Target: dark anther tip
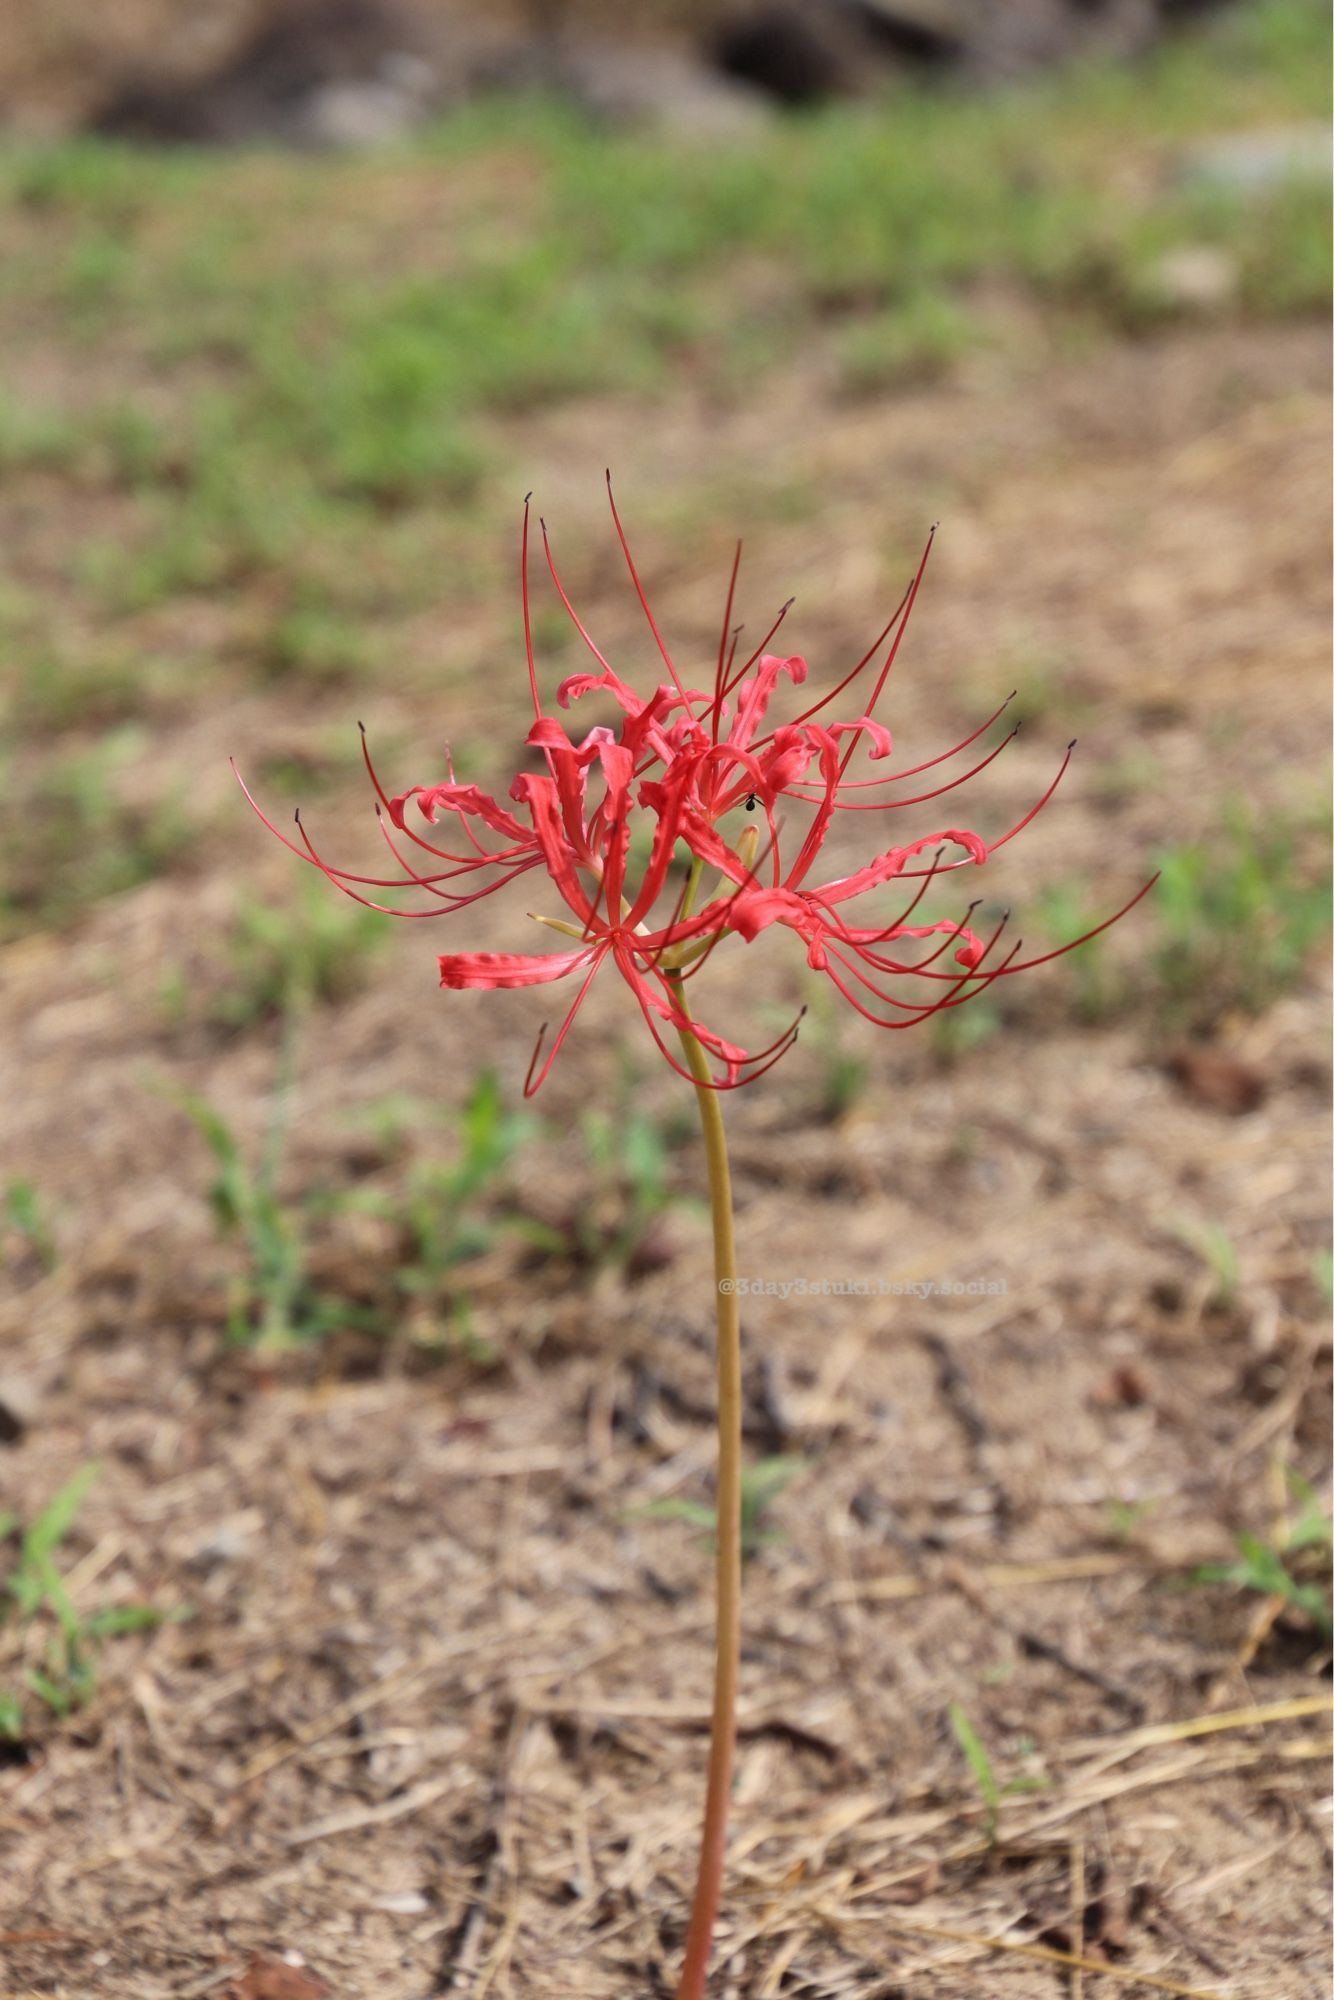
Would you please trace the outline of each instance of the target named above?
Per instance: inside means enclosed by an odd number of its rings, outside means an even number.
[[[374,802],[374,809],[377,819],[382,819],[382,807],[378,800]]]
[[[547,533],[547,525],[544,517],[539,516],[539,526],[544,535]]]
[[[366,726],[363,721],[359,720],[358,719],[357,726],[363,737],[366,733]]]
[[[525,494],[523,503],[526,508],[530,504],[532,497],[532,491],[531,489]]]
[[[1071,739],[1067,746],[1067,751],[1072,751],[1076,746],[1078,739]]]
[[[294,810],[294,820],[297,825],[300,825],[301,821],[301,812],[299,807]]]

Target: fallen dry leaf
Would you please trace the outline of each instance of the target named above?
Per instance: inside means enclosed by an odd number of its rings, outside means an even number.
[[[333,2000],[332,1990],[311,1969],[283,1960],[255,1955],[234,1990],[237,2000]]]
[[[1166,1067],[1169,1073],[1187,1095],[1206,1107],[1233,1116],[1241,1116],[1258,1108],[1267,1094],[1267,1081],[1258,1069],[1226,1051],[1200,1044],[1183,1043],[1168,1056]]]
[[[1131,1362],[1115,1365],[1092,1392],[1092,1402],[1099,1407],[1139,1407],[1150,1401],[1150,1388],[1144,1373]]]

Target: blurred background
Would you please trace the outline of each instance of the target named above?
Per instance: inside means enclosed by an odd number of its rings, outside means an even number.
[[[1153,896],[1095,944],[905,1036],[880,1035],[815,987],[795,944],[719,950],[696,991],[703,1019],[743,1042],[810,1008],[800,1044],[768,1079],[729,1100],[747,1300],[748,1626],[735,1866],[719,1948],[738,1996],[1071,1992],[1066,1971],[983,1944],[1004,1937],[1254,2000],[1327,1991],[1319,1721],[1329,1697],[1329,16],[1314,0],[821,0],[470,6],[411,0],[11,0],[0,21],[0,1090],[0,1960],[12,1985],[126,1998],[670,1992],[693,1856],[709,1666],[710,1302],[694,1107],[607,976],[534,1104],[521,1087],[549,995],[438,993],[435,951],[533,948],[527,885],[429,929],[339,900],[249,815],[229,755],[281,827],[295,809],[339,864],[378,872],[359,720],[391,792],[457,774],[504,795],[529,726],[517,573],[522,496],[532,488],[573,600],[621,674],[647,689],[659,668],[605,510],[609,465],[647,591],[678,658],[710,672],[736,537],[746,540],[737,612],[756,641],[791,595],[785,640],[831,686],[871,642],[941,524],[884,712],[906,763],[932,758],[1014,694],[1021,738],[965,792],[896,821],[895,836],[1013,824],[1080,740],[1058,797],[979,884],[1043,950],[1074,938],[1161,869]],[[583,656],[544,576],[534,630],[548,692]]]

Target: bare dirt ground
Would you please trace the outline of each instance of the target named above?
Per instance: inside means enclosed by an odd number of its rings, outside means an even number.
[[[1327,1000],[1317,969],[1257,1018],[1227,1015],[1211,1048],[1261,1084],[1245,1112],[1170,1073],[1173,1030],[1148,1008],[1080,1022],[1066,964],[1035,974],[998,1034],[948,1063],[927,1037],[846,1034],[868,1077],[850,1112],[822,1114],[818,1035],[759,1087],[730,1100],[744,1271],[816,1290],[747,1302],[748,1430],[754,1453],[800,1457],[748,1572],[740,1766],[716,1991],[733,1996],[1036,1996],[1150,1991],[1286,2000],[1328,1991],[1328,1653],[1298,1616],[1189,1576],[1288,1505],[1276,1464],[1323,1483],[1328,1460],[1329,1329],[1312,1267],[1327,1233]],[[707,1501],[712,1451],[706,1225],[690,1207],[668,1218],[675,1254],[640,1281],[582,1282],[504,1247],[475,1275],[473,1317],[492,1363],[322,1349],[270,1363],[223,1349],[219,1298],[228,1260],[207,1212],[208,1158],[164,1083],[205,1089],[248,1138],[264,1128],[277,1040],[164,1025],[152,1001],[168,962],[207,984],[209,940],[237,894],[283,895],[292,865],[237,807],[195,865],[9,947],[0,974],[0,1083],[14,1164],[76,1222],[51,1273],[19,1260],[3,1305],[4,1372],[25,1419],[0,1449],[0,1503],[28,1513],[89,1457],[102,1468],[63,1558],[75,1603],[189,1605],[190,1621],[107,1642],[92,1704],[41,1731],[0,1773],[0,1992],[104,2000],[619,1996],[670,1992],[694,1861],[709,1673],[708,1547],[689,1524],[642,1511],[672,1495]],[[651,673],[644,634],[599,516],[601,463],[616,464],[655,606],[684,653],[713,643],[732,527],[748,530],[747,617],[797,591],[793,637],[822,675],[861,650],[929,519],[944,527],[890,709],[897,739],[925,757],[997,703],[1027,661],[1048,663],[1022,739],[983,779],[970,818],[994,831],[1025,809],[1078,727],[1081,760],[1056,804],[996,864],[1021,916],[1043,885],[1080,870],[1111,909],[1145,876],[1154,847],[1205,835],[1229,796],[1270,814],[1319,795],[1327,730],[1327,344],[1320,330],[1185,332],[1025,370],[973,365],[954,384],[887,404],[838,404],[813,364],[776,379],[763,408],[570,406],[501,438],[561,533],[579,603],[632,678]],[[405,924],[369,986],[305,1023],[292,1095],[291,1184],[358,1172],[350,1114],[396,1090],[455,1103],[488,1063],[517,1100],[542,996],[437,995],[431,953],[446,937]],[[473,751],[478,778],[503,783],[526,723],[510,603],[482,633],[424,619],[404,644],[442,674],[347,692],[248,685],[154,727],[151,759],[223,802],[226,753],[316,763],[335,723]],[[594,995],[542,1105],[559,1125],[613,1085],[630,1006],[610,982]],[[759,964],[776,1015],[804,991],[799,963],[717,953],[700,1011],[726,1033],[753,1017]],[[581,1197],[580,1167],[535,1144],[518,1163],[523,1203],[540,1218]],[[344,773],[318,804],[318,827],[341,854],[370,851],[361,784]],[[958,1702],[1007,1783],[997,1841],[947,1716]],[[821,1296],[823,1280],[984,1284],[954,1297]],[[448,942],[523,949],[520,907],[494,903]],[[1223,1288],[1181,1232],[1216,1225],[1235,1249],[1236,1284]],[[679,1113],[685,1090],[640,1052],[641,1101]],[[39,566],[47,523],[35,488],[10,523]],[[1117,934],[1115,960],[1132,968],[1153,927],[1140,911]],[[402,785],[440,775],[420,748],[394,774]],[[771,487],[781,498],[754,528],[737,512]],[[700,1186],[690,1145],[673,1165],[683,1194]]]

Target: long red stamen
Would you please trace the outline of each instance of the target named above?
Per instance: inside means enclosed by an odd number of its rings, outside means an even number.
[[[840,789],[860,789],[894,783],[935,767],[969,747],[995,723],[1016,696],[1018,690],[1013,690],[988,718],[957,744],[914,766],[871,778],[844,781]]]
[[[1070,764],[1077,739],[1072,739],[1068,745],[1060,766],[1048,788],[1026,814],[1011,828],[995,841],[988,844],[988,857],[1023,831],[1047,805],[1055,793]]]
[[[725,699],[742,680],[764,653],[785,620],[796,598],[789,598],[782,606],[761,640],[734,676],[727,678],[719,700]]]
[[[867,718],[871,717],[895,662],[900,645],[907,630],[911,615],[933,546],[936,529],[933,525],[908,594],[901,621],[865,711]],[[845,772],[857,745],[861,731],[853,731],[840,766],[840,777]]]
[[[492,857],[488,856],[443,873],[425,876],[415,871],[396,845],[385,822],[385,817],[377,803],[376,820],[381,834],[408,882],[427,890],[441,900],[455,905],[476,900],[473,894],[465,896],[438,888],[439,882],[475,872],[478,868],[491,865]],[[354,881],[364,886],[389,887],[397,886],[391,880],[353,875],[341,870],[333,870],[337,879]],[[526,857],[524,867],[536,865],[536,857]],[[513,874],[505,879],[514,879]]]
[[[365,725],[359,722],[362,756],[379,802],[392,817],[392,801],[385,791],[376,771],[371,757]],[[401,830],[414,845],[438,858],[461,863],[467,863],[472,857],[457,854],[439,847],[426,839],[404,824]],[[459,814],[464,831],[476,853],[485,853],[476,836],[467,825],[466,815]],[[453,767],[447,750],[450,778],[453,782]]]
[[[1004,834],[988,844],[987,853],[988,858],[1024,830],[1050,801],[1068,768],[1077,739],[1072,739],[1059,768],[1050,785],[1024,816]],[[940,873],[950,872],[961,867],[980,865],[971,856],[944,864]],[[916,879],[923,871],[904,869],[897,879]]]
[[[455,862],[455,866],[424,879],[433,882],[451,879],[486,865],[507,865],[526,849],[515,846],[481,858],[447,856],[437,849],[432,851]],[[305,863],[312,858],[307,850],[291,841],[261,808],[235,766],[234,760],[230,760],[239,786],[252,809],[265,827],[291,852]],[[353,882],[372,887],[398,887],[394,881],[332,868],[321,862],[322,872],[329,874],[332,879]]]
[[[939,797],[967,783],[994,761],[1019,733],[1021,724],[1017,724],[1010,732],[987,756],[965,773],[926,793],[900,799],[879,800],[871,802],[853,802],[835,798],[835,809],[839,811],[883,811],[921,804]],[[883,783],[887,780],[872,780],[871,783]],[[804,796],[791,788],[796,796]],[[806,802],[816,802],[812,797]]]
[[[405,910],[381,904],[360,894],[348,884],[355,878],[345,877],[328,865],[314,847],[297,812],[296,822],[306,848],[306,857],[336,887],[350,899],[363,906],[391,916],[410,918],[437,918],[493,893],[536,864],[532,861],[526,861],[509,875],[468,896],[460,898],[449,909]]]
[[[700,1087],[721,1092],[740,1088],[756,1080],[780,1061],[797,1040],[800,1024],[806,1012],[804,1007],[785,1033],[773,1047],[777,1050],[761,1063],[760,1057],[748,1057],[745,1064],[737,1064],[738,1068],[746,1067],[749,1073],[730,1079],[698,1079],[677,1060],[659,1032],[651,1006],[636,992],[643,1016],[658,1049],[670,1066],[682,1077]],[[761,1064],[757,1068],[749,1069],[752,1062]]]
[[[545,557],[550,575],[565,610],[588,649],[606,672],[614,673],[609,662],[594,641],[581,620],[566,592],[555,565],[547,525],[544,519],[540,519],[539,525],[542,534]]]
[[[953,945],[959,943],[968,931],[970,918],[979,906],[982,899],[977,899],[967,907],[961,918],[944,932],[942,942],[925,958],[903,964],[899,961],[893,961],[859,943],[852,946],[871,964],[882,970],[905,969],[915,974],[922,974]],[[946,974],[939,977],[954,978],[956,974]]]
[[[863,671],[893,630],[909,602],[914,586],[910,583],[891,617],[858,662],[833,689],[796,717],[792,726],[799,726],[808,721],[835,700]],[[771,732],[751,747],[760,748],[771,739]]]
[[[923,1003],[905,1002],[880,987],[861,966],[853,963],[838,946],[830,945],[830,951],[855,979],[879,1000],[904,1012],[914,1011]],[[993,950],[1007,926],[1010,913],[1006,911],[972,967],[958,974],[926,975],[947,981],[956,992],[978,978],[983,963]],[[908,978],[916,975],[918,968],[912,965],[894,966],[890,975]],[[986,984],[992,974],[981,982]],[[947,937],[945,949],[951,940]]]
[[[521,596],[526,660],[535,715],[540,720],[542,711],[538,688],[532,633],[529,581],[529,535],[531,492],[524,497],[521,548]]]
[[[542,1087],[569,1032],[606,954],[604,949],[598,952],[556,1035],[546,1059],[534,1080],[534,1071],[541,1053],[547,1024],[542,1025],[524,1083],[523,1092],[525,1099],[534,1096]]]
[[[844,937],[839,940],[869,964],[884,972],[920,975],[928,972],[929,968],[954,945],[964,940],[968,925],[968,919],[979,906],[980,899],[969,905],[962,918],[952,925],[946,924],[939,944],[926,956],[917,960],[896,960],[871,950],[861,941]],[[930,976],[947,979],[957,978],[959,974],[949,973]]]
[[[720,637],[712,703],[710,709],[711,738],[716,744],[723,697],[723,684],[729,667],[728,642],[742,551],[742,541],[738,540],[732,565]],[[735,650],[735,639],[733,639],[733,658]]]
[[[920,886],[904,909],[894,921],[879,932],[861,941],[865,947],[889,940],[902,928],[924,899],[939,868],[940,859],[946,851],[943,845],[937,849],[933,867],[924,873]],[[811,899],[818,906],[828,922],[840,933],[846,933],[848,928],[834,906],[823,903],[816,894]],[[978,906],[974,903],[966,914]]]
[[[605,474],[609,503],[616,531],[637,596],[654,637],[656,645],[688,715],[694,717],[688,695],[669,653],[659,627],[643,590],[615,502],[610,471]]]
[[[1144,898],[1159,880],[1159,872],[1155,872],[1129,900],[1120,909],[1097,925],[1066,944],[1016,965],[1008,966],[1006,970],[1014,972],[1026,971],[1061,957],[1101,934],[1122,918]]]
[[[1020,940],[1002,964],[975,985],[970,985],[966,978],[953,983],[951,991],[930,1004],[908,1012],[903,1020],[888,1019],[875,1014],[864,1006],[853,992],[838,976],[831,963],[826,969],[837,988],[863,1016],[875,1025],[893,1030],[914,1026],[939,1012],[966,1004],[979,996],[992,983],[1004,973],[1014,955],[1023,946]],[[840,958],[849,973],[871,986],[847,961]],[[876,994],[888,1004],[904,1007],[905,1003],[894,1001],[890,996]],[[959,990],[966,986],[970,989],[964,992]]]

